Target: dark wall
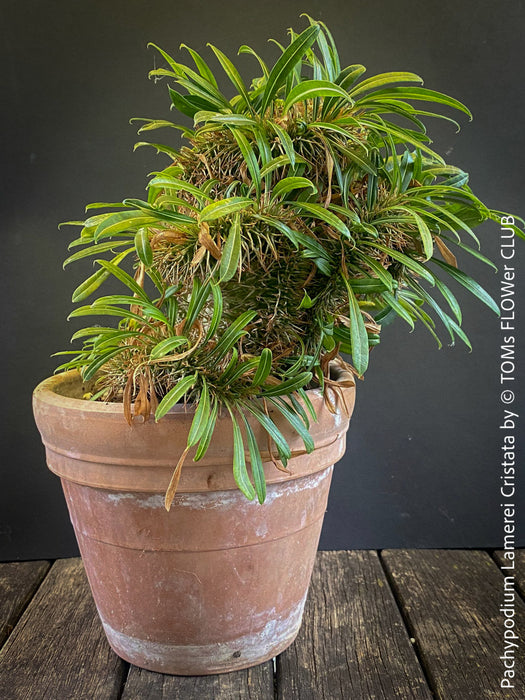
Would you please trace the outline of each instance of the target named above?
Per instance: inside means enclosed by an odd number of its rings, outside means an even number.
[[[119,0],[4,2],[0,5],[3,163],[1,296],[2,302],[2,487],[0,495],[0,560],[74,555],[76,547],[57,479],[46,470],[43,449],[31,417],[31,389],[55,368],[51,353],[66,348],[75,325],[66,322],[71,291],[87,273],[88,266],[60,269],[73,229],[56,230],[59,221],[81,218],[85,202],[114,201],[144,193],[145,175],[166,161],[143,149],[132,154],[136,128],[127,123],[131,116],[169,118],[166,88],[146,80],[156,56],[145,46],[150,40],[175,53],[181,41],[205,52],[208,40],[233,57],[243,42],[273,60],[277,50],[265,40],[270,36],[285,41],[285,28],[306,26],[298,16],[302,10],[329,23],[346,64],[361,62],[373,73],[394,70],[412,70],[424,76],[427,87],[448,92],[469,104],[476,118],[457,135],[451,125],[434,122],[435,144],[448,159],[471,173],[471,186],[491,207],[523,213],[525,73],[521,43],[525,20],[524,2],[505,2],[441,0],[429,2],[362,0],[355,1],[226,3]],[[326,548],[435,547],[498,547],[503,541],[500,489],[500,450],[499,321],[481,303],[458,290],[474,352],[445,346],[440,352],[423,328],[411,334],[401,321],[385,330],[365,381],[359,384],[357,408],[349,435],[348,453],[336,469],[321,547]],[[497,296],[500,277],[475,261],[465,260],[463,266]],[[484,252],[498,258],[499,226],[493,222],[480,230]],[[255,67],[247,55],[238,61],[246,75]],[[520,521],[523,527],[525,508],[522,483]],[[524,271],[517,290],[523,304]],[[525,260],[523,245],[515,261]],[[518,320],[523,338],[523,312]],[[515,410],[523,412],[523,399]]]

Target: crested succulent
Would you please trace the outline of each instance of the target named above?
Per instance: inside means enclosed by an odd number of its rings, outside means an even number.
[[[313,449],[308,422],[316,419],[305,390],[315,383],[323,388],[328,408],[335,410],[337,383],[329,374],[329,363],[341,353],[350,355],[352,371],[360,378],[367,370],[370,348],[378,343],[381,327],[397,316],[410,326],[420,321],[439,342],[436,320],[454,344],[456,338],[467,344],[459,303],[445,281],[452,278],[497,313],[497,305],[481,286],[459,269],[453,249],[495,265],[481,254],[474,228],[489,218],[498,222],[503,213],[489,208],[470,191],[467,172],[447,163],[433,150],[422,119],[441,118],[460,126],[441,109],[472,115],[457,99],[421,86],[422,78],[410,72],[392,72],[364,78],[365,67],[357,64],[342,68],[334,41],[325,24],[308,18],[309,26],[299,34],[290,30],[290,39],[272,68],[246,44],[238,51],[256,60],[257,76],[247,85],[227,55],[211,45],[217,64],[233,86],[226,96],[209,66],[197,52],[185,46],[194,67],[182,64],[156,46],[167,66],[150,71],[151,78],[168,80],[172,108],[194,121],[192,127],[161,119],[143,119],[140,133],[162,128],[179,130],[186,144],[178,150],[158,143],[148,144],[169,157],[169,165],[149,179],[146,200],[126,198],[121,204],[92,203],[87,209],[111,209],[70,224],[82,226],[66,264],[93,255],[98,269],[74,291],[73,302],[85,302],[112,276],[122,283],[122,293],[98,297],[74,310],[70,316],[114,317],[114,326],[92,325],[73,334],[84,343],[60,369],[78,369],[84,379],[96,382],[91,400],[121,401],[128,422],[136,416],[160,418],[181,400],[196,406],[186,448],[175,470],[165,501],[169,508],[187,452],[195,448],[194,460],[202,458],[211,442],[219,410],[229,412],[233,424],[234,472],[237,484],[248,498],[266,499],[262,456],[249,421],[258,420],[268,434],[270,458],[283,469],[292,455],[268,408],[278,411],[301,436],[306,452]]]

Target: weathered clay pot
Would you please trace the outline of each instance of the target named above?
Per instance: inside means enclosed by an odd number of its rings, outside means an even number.
[[[290,474],[279,471],[270,460],[264,465],[268,486],[266,503],[249,502],[237,489],[232,474],[232,427],[229,417],[220,417],[207,457],[194,464],[189,454],[170,513],[164,509],[163,498],[175,464],[185,446],[193,412],[179,404],[159,422],[126,424],[121,404],[82,401],[83,387],[76,373],[68,372],[43,381],[34,392],[34,415],[45,446],[48,466],[61,480],[90,585],[108,641],[119,656],[143,668],[171,674],[195,675],[225,672],[254,665],[275,656],[292,643],[299,629],[326,505],[333,466],[343,455],[349,418],[340,408],[334,416],[326,409],[320,390],[308,391],[319,419],[311,428],[317,449],[308,456],[302,443],[280,416],[273,416],[294,450],[301,453],[289,462]],[[260,426],[252,424],[263,452],[268,442]],[[347,407],[353,409],[355,387],[344,389]]]

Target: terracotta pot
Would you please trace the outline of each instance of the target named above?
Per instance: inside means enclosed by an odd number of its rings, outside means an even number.
[[[303,452],[289,461],[290,475],[278,470],[270,460],[264,466],[268,485],[266,503],[250,502],[237,490],[232,473],[232,427],[229,417],[220,417],[207,457],[194,464],[189,454],[170,513],[164,509],[163,498],[174,467],[186,443],[193,412],[179,404],[159,422],[126,424],[121,404],[84,401],[80,398],[87,389],[74,371],[47,379],[35,389],[33,401],[35,418],[46,449],[47,465],[61,480],[89,582],[108,641],[118,655],[137,666],[164,673],[194,675],[225,672],[258,664],[282,652],[296,637],[300,624],[326,506],[333,465],[343,456],[349,419],[340,408],[334,416],[326,409],[320,390],[308,391],[319,418],[311,427],[317,449],[307,456],[302,443],[280,415],[273,416],[294,451]],[[252,424],[262,451],[267,450],[266,435],[256,422]],[[355,387],[344,389],[348,409],[353,410]]]

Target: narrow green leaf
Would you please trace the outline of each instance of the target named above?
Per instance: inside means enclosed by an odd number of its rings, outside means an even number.
[[[183,345],[188,345],[188,338],[181,336],[174,336],[163,340],[156,344],[151,351],[149,359],[152,360],[157,360],[168,355],[172,354],[174,350],[175,350]]]
[[[362,81],[355,87],[349,91],[350,96],[353,97],[366,91],[371,90],[386,84],[390,84],[400,82],[414,82],[423,83],[423,79],[419,76],[410,72],[389,72],[376,75]]]
[[[305,80],[298,84],[291,90],[286,99],[283,109],[286,112],[291,106],[297,102],[320,97],[337,97],[342,98],[351,103],[353,103],[347,92],[337,84],[324,80]]]
[[[148,296],[139,284],[126,272],[117,265],[111,262],[100,259],[95,261],[107,271],[118,279],[130,289],[140,299],[144,301],[149,302]]]
[[[201,438],[206,430],[208,422],[210,418],[210,401],[208,387],[205,379],[203,377],[202,382],[202,387],[197,408],[194,415],[188,436],[187,446],[190,447],[194,446]]]
[[[155,417],[155,421],[158,422],[172,407],[176,405],[181,398],[193,387],[197,379],[197,372],[193,375],[184,377],[163,397],[156,410]]]
[[[385,253],[428,281],[430,284],[434,285],[434,279],[432,273],[425,267],[423,265],[407,255],[387,246],[385,246],[375,241],[360,240],[360,244],[375,248]]]
[[[364,374],[368,366],[369,356],[369,352],[368,337],[362,314],[356,297],[347,279],[341,275],[347,289],[348,294],[350,329],[352,345],[352,358],[354,366],[360,377]]]
[[[499,316],[500,312],[498,305],[494,300],[478,283],[463,272],[445,262],[433,257],[431,260],[436,264],[443,269],[456,281],[469,291],[492,310]]]
[[[241,236],[240,215],[236,214],[230,228],[229,234],[225,244],[220,263],[220,282],[224,282],[231,279],[239,268],[241,249]]]
[[[220,200],[206,206],[200,213],[200,217],[199,218],[201,222],[214,220],[228,216],[232,214],[246,209],[254,205],[254,200],[244,197],[232,197],[226,199]]]
[[[122,241],[112,241],[99,244],[86,248],[74,254],[66,259],[63,264],[64,269],[70,263],[92,255],[97,255],[104,252],[111,251],[115,248],[130,244],[131,240],[127,239]]]
[[[326,209],[321,204],[306,202],[295,202],[291,203],[293,207],[309,213],[315,218],[323,220],[330,225],[330,226],[344,235],[348,238],[352,238],[350,231],[340,218],[333,213]]]
[[[275,406],[301,438],[304,444],[307,453],[311,453],[315,448],[314,441],[308,430],[301,419],[290,405],[288,405],[284,399],[274,399],[270,398],[269,401]]]
[[[212,71],[208,66],[204,59],[194,50],[185,44],[183,42],[179,47],[186,49],[190,53],[201,76],[204,78],[216,88],[218,87],[215,77]]]
[[[216,356],[220,360],[247,331],[245,329],[248,324],[252,321],[257,314],[257,311],[245,311],[226,329],[216,346],[210,351],[210,355]]]
[[[212,198],[199,188],[181,179],[161,174],[152,179],[149,183],[148,187],[164,188],[187,192],[195,196],[199,200],[205,199],[212,202]]]
[[[266,484],[263,465],[261,456],[254,432],[245,415],[241,411],[241,415],[244,422],[247,438],[250,462],[256,493],[260,504],[264,503],[266,496]]]
[[[112,349],[96,357],[82,372],[82,377],[84,381],[89,381],[103,365],[104,365],[112,358],[121,353],[129,347],[127,346],[123,346],[115,349]]]
[[[286,154],[292,167],[295,167],[296,159],[296,155],[294,147],[293,142],[287,131],[277,123],[269,120],[269,124],[274,131],[277,135]]]
[[[199,461],[206,453],[209,447],[216,424],[218,414],[219,406],[217,399],[212,399],[212,405],[209,417],[198,446],[193,461],[195,462]]]
[[[153,262],[153,252],[150,243],[148,230],[145,226],[137,230],[137,232],[134,239],[135,247],[139,260],[147,267],[151,266]]]
[[[252,387],[256,387],[261,385],[265,382],[271,371],[273,358],[271,349],[265,347],[261,352],[258,366],[252,382]]]
[[[271,201],[288,193],[293,190],[306,188],[310,188],[313,193],[317,193],[317,188],[311,180],[303,177],[287,177],[277,182],[277,184],[272,188]]]
[[[209,43],[208,45],[212,50],[217,58],[226,74],[238,91],[242,98],[246,107],[253,112],[253,111],[247,89],[237,69],[229,58],[221,51]]]
[[[276,385],[267,385],[262,387],[261,395],[267,397],[281,396],[290,394],[300,388],[304,388],[312,379],[312,372],[303,372],[293,377],[283,381]]]
[[[443,104],[459,110],[463,112],[472,120],[472,115],[469,109],[461,102],[443,93],[420,87],[410,87],[395,87],[376,91],[370,95],[363,98],[359,102],[371,99],[387,99],[392,98],[404,100],[417,100]]]
[[[259,165],[254,150],[243,133],[238,129],[229,127],[237,142],[248,167],[257,196],[259,199],[261,195],[261,182],[262,180]]]
[[[260,407],[251,402],[242,402],[242,406],[256,418],[274,442],[278,450],[279,456],[284,466],[286,465],[291,456],[291,451],[286,440],[273,421],[262,411]]]
[[[75,303],[82,301],[88,297],[101,286],[104,281],[110,277],[111,273],[110,271],[103,269],[99,269],[75,289],[72,295],[72,302]],[[134,248],[132,247],[122,252],[111,261],[115,265],[119,265],[120,263]]]
[[[256,494],[255,490],[249,478],[246,467],[243,438],[235,415],[229,404],[226,404],[231,417],[233,429],[233,473],[236,484],[242,492],[249,500],[253,500]]]
[[[320,30],[319,25],[312,25],[302,32],[284,51],[270,72],[262,99],[260,114],[264,115],[270,103],[274,98],[278,90],[286,81],[288,76],[295,66],[301,59],[307,49],[311,47],[315,41]]]

